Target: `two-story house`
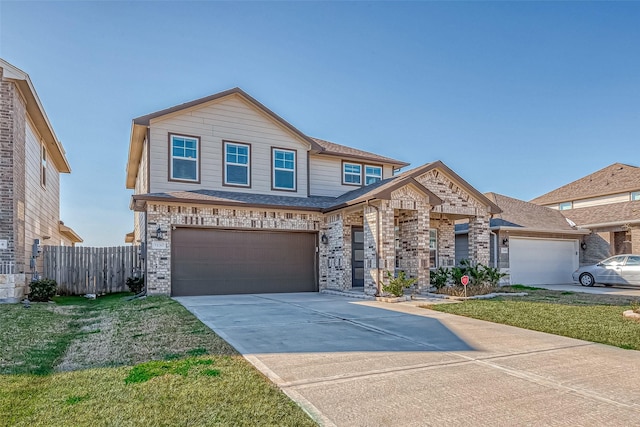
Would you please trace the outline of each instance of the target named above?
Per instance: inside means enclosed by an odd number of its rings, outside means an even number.
[[[237,88],[133,119],[125,186],[134,190],[130,207],[135,211],[134,232],[127,235],[127,241],[141,243],[146,261],[147,293],[152,294],[195,295],[362,289],[366,294],[377,294],[386,272],[401,268],[418,279],[418,291],[428,288],[430,267],[455,264],[455,220],[464,219],[469,222],[469,258],[487,264],[489,257],[489,217],[500,209],[439,160],[402,173],[396,173],[408,163],[365,151],[309,137],[243,91]]]
[[[581,228],[591,230],[591,234],[584,237],[581,243],[582,252],[580,262],[584,264],[591,264],[611,255],[627,253],[640,254],[640,168],[622,163],[615,163],[600,170],[536,198],[530,202],[560,210],[563,215]]]
[[[29,272],[41,271],[41,259],[34,250],[34,244],[61,245],[72,245],[83,240],[71,229],[62,223],[59,216],[60,195],[59,191],[60,173],[70,173],[70,168],[63,148],[54,131],[29,77],[26,73],[0,58],[0,272],[0,300],[18,300],[24,295],[26,282],[30,277]]]

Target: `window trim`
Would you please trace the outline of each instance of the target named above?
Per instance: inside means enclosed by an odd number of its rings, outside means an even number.
[[[434,263],[436,265],[429,265],[429,269],[437,269],[439,265],[438,258],[438,229],[436,228],[430,228],[428,229],[429,235],[429,259],[431,259],[431,250],[435,250]],[[435,249],[431,249],[431,234],[432,230],[435,234]]]
[[[571,201],[567,202],[562,202],[558,204],[558,210],[568,210],[573,209],[573,202]],[[567,205],[570,207],[567,207],[563,208],[563,205]]]
[[[179,133],[168,132],[168,181],[193,184],[200,184],[201,180],[201,163],[200,159],[201,155],[201,150],[200,137],[198,136]],[[173,178],[173,137],[182,137],[196,140],[196,173],[197,175],[195,180],[180,178]]]
[[[368,176],[372,176],[374,175],[367,175],[366,170],[367,167],[379,168],[380,170],[380,180],[383,180],[384,169],[383,165],[369,164],[364,164],[363,167],[363,175],[364,179],[363,180],[363,184],[364,186],[371,185],[366,183],[367,179]]]
[[[297,192],[297,172],[298,170],[297,163],[298,155],[297,150],[293,149],[284,148],[276,147],[271,147],[271,190],[278,191]],[[275,174],[276,170],[275,163],[275,152],[277,151],[293,153],[294,157],[293,162],[294,160],[293,179],[293,188],[276,187],[275,182]],[[292,170],[280,168],[278,170],[290,171]]]
[[[342,185],[344,185],[362,187],[363,185],[363,172],[364,168],[362,163],[351,162],[343,160],[342,161],[341,167]],[[346,164],[354,166],[359,166],[360,168],[360,172],[359,176],[360,178],[360,182],[358,183],[350,183],[345,181],[345,165],[348,165]],[[352,173],[351,173],[350,175],[356,175]]]
[[[46,190],[47,184],[47,179],[48,159],[48,155],[46,147],[42,142],[40,152],[40,183],[42,188]]]
[[[252,145],[248,143],[241,142],[229,140],[222,140],[222,185],[227,187],[250,188],[252,187],[251,182],[251,175],[252,153]],[[248,162],[246,166],[247,168],[247,184],[227,183],[227,144],[235,145],[244,146],[248,148]],[[244,166],[246,165],[237,164],[240,166]]]

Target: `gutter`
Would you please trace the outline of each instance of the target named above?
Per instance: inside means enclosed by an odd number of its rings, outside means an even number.
[[[546,233],[567,234],[586,235],[591,234],[591,230],[583,228],[576,230],[554,230],[550,229],[530,228],[523,227],[503,226],[498,226],[496,227],[490,227],[490,231],[511,231],[534,232]]]
[[[634,220],[624,221],[616,221],[603,223],[587,224],[581,225],[581,227],[586,228],[601,228],[617,226],[621,226],[629,224],[640,224],[640,220],[636,219],[632,219]]]

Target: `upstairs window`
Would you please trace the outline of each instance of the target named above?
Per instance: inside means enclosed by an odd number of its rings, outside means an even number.
[[[640,199],[640,191],[634,191],[636,192],[631,192],[630,196],[630,200],[633,201],[639,201]]]
[[[296,191],[296,152],[291,150],[275,149],[275,147],[272,151],[273,166],[272,185],[273,189],[282,190],[287,190]]]
[[[573,203],[571,202],[564,202],[559,204],[559,210],[568,210],[573,208]]]
[[[45,147],[44,144],[41,148],[41,185],[46,188],[47,176],[47,152]]]
[[[362,165],[358,164],[348,163],[344,162],[343,165],[343,184],[352,185],[362,185]]]
[[[373,184],[382,180],[382,167],[378,166],[373,166],[365,165],[365,185]]]
[[[238,143],[224,142],[224,149],[225,153],[224,162],[224,185],[251,187],[250,186],[250,145]]]
[[[199,147],[200,139],[197,137],[170,134],[170,179],[173,180],[193,182],[199,182]]]

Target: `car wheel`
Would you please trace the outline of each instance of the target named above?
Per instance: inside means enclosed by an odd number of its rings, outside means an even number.
[[[586,286],[590,287],[594,285],[595,283],[594,277],[590,274],[588,273],[584,273],[580,275],[579,280],[579,281],[582,286]]]

